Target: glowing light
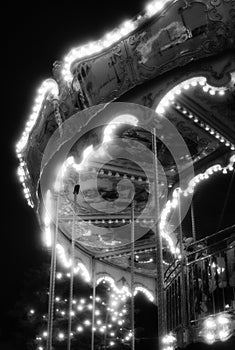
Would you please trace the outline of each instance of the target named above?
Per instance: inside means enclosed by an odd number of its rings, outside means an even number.
[[[104,132],[103,143],[108,142],[112,140],[112,135],[114,130],[121,124],[129,124],[135,126],[139,125],[138,124],[138,119],[132,115],[128,114],[124,114],[114,118],[106,127],[104,130]]]
[[[65,337],[64,333],[60,332],[58,335],[58,338],[61,340],[63,340]]]
[[[84,323],[87,327],[88,326],[92,324],[91,323],[89,320],[85,320]]]
[[[33,128],[36,123],[38,116],[46,97],[50,94],[51,94],[55,97],[59,96],[58,95],[58,86],[55,80],[51,79],[46,79],[41,85],[39,90],[38,91],[38,95],[36,99],[35,98],[35,103],[32,109],[32,111],[31,115],[30,115],[24,131],[21,137],[16,146],[16,153],[19,155],[27,144],[29,135]]]
[[[56,277],[57,279],[61,279],[62,277],[62,273],[58,272],[56,275]]]
[[[226,316],[222,315],[221,315],[217,317],[217,320],[218,324],[223,325],[228,324],[230,322],[228,318]]]

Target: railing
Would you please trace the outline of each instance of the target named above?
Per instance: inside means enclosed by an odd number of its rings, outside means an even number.
[[[165,292],[167,319],[167,332],[174,331],[181,334],[181,344],[195,340],[196,332],[189,332],[200,323],[198,322],[207,316],[219,313],[224,311],[235,310],[235,225],[230,228],[223,230],[196,242],[185,248],[184,256],[181,261],[176,261],[166,270],[164,279],[165,285]],[[186,300],[186,310],[182,310],[183,298]],[[182,278],[185,278],[185,290],[182,289]]]

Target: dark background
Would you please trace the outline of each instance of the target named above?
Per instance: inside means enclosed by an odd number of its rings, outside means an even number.
[[[1,210],[2,214],[1,243],[1,311],[2,325],[0,329],[0,335],[4,341],[0,345],[1,349],[18,349],[14,342],[14,335],[18,326],[9,315],[22,294],[27,293],[24,280],[28,271],[33,268],[40,268],[47,257],[42,245],[41,232],[34,211],[27,204],[22,193],[22,189],[17,177],[16,172],[18,163],[15,154],[15,145],[20,136],[31,109],[37,89],[43,80],[52,76],[52,65],[55,60],[62,60],[64,56],[72,48],[91,40],[98,39],[127,19],[131,18],[144,9],[146,1],[129,1],[74,1],[68,0],[66,1],[33,1],[29,3],[22,2],[14,3],[8,2],[7,9],[2,14],[2,20],[5,15],[7,20],[3,30],[3,36],[7,36],[7,47],[2,56],[4,60],[2,67],[6,80],[3,86],[8,101],[3,103],[7,110],[1,115],[3,148],[1,170],[3,177],[2,184],[3,194]],[[195,213],[197,220],[200,224],[200,230],[211,232],[218,227],[222,209],[231,177],[231,175],[215,175],[208,185],[202,184],[196,195]],[[234,223],[232,209],[234,205],[234,200],[230,194],[227,199],[226,209],[220,229]],[[150,321],[146,321],[147,326]]]

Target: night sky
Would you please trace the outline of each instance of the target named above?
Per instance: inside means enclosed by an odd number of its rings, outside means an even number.
[[[63,59],[64,55],[72,48],[88,41],[98,39],[126,19],[130,19],[145,8],[145,1],[94,1],[61,1],[34,1],[27,5],[23,2],[14,3],[8,2],[8,20],[3,34],[8,36],[7,48],[2,55],[7,64],[7,70],[4,63],[2,69],[6,76],[6,88],[7,104],[4,100],[5,113],[1,115],[3,147],[3,159],[1,168],[3,177],[2,186],[4,193],[2,204],[1,256],[2,260],[1,269],[1,313],[3,317],[4,326],[0,331],[0,335],[8,331],[11,326],[6,313],[14,304],[22,291],[24,273],[31,268],[39,266],[43,263],[45,255],[42,245],[40,228],[33,210],[27,204],[23,197],[22,190],[17,178],[16,171],[18,163],[15,154],[15,145],[20,136],[31,109],[32,104],[38,87],[43,80],[52,76],[52,66],[54,61]],[[209,191],[205,193],[205,187],[197,196],[197,202],[204,203],[198,205],[197,214],[199,221],[203,214],[204,230],[213,230],[218,223],[214,222],[221,212],[231,176],[217,176],[211,182]],[[222,227],[232,224],[234,220],[232,216],[232,197],[228,197],[226,213],[222,223]]]

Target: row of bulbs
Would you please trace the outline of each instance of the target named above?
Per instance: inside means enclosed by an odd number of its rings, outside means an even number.
[[[95,42],[90,43],[86,45],[72,49],[64,58],[64,64],[62,72],[64,80],[68,82],[72,81],[71,66],[74,61],[78,60],[91,55],[96,54],[110,47],[114,44],[119,41],[127,35],[134,31],[145,19],[150,18],[163,9],[167,2],[172,0],[156,0],[149,3],[146,7],[145,13],[143,16],[139,15],[135,20],[128,20],[123,23],[120,27],[112,31],[107,34],[101,39]]]
[[[65,81],[72,80],[70,69],[71,64],[76,60],[83,57],[97,53],[110,46],[134,30],[135,30],[140,20],[141,15],[136,22],[129,20],[125,21],[121,27],[117,30],[115,30],[107,34],[104,39],[78,48],[73,49],[65,56],[64,61],[64,68],[62,72]],[[35,124],[43,103],[46,95],[51,94],[54,98],[58,97],[59,91],[58,86],[55,80],[51,79],[47,79],[43,81],[38,91],[37,97],[35,98],[35,102],[28,120],[24,131],[21,138],[16,146],[16,153],[19,155],[27,144],[29,134]],[[146,16],[150,17],[160,10],[161,10],[166,1],[157,1],[156,0],[148,4],[146,8]]]
[[[113,290],[122,300],[122,298],[124,299],[128,297],[131,297],[132,294],[127,286],[123,286],[122,288],[118,288],[115,283],[114,279],[111,276],[106,275],[99,277],[97,280],[97,285],[104,282],[108,282],[110,286]],[[144,294],[148,299],[148,300],[152,302],[154,301],[154,297],[152,292],[151,292],[146,288],[142,286],[136,286],[134,290],[134,295],[137,295],[138,292],[140,292]]]
[[[166,94],[160,101],[156,109],[157,114],[162,114],[167,110],[165,109],[171,105],[174,101],[177,96],[181,95],[182,92],[188,90],[193,87],[200,86],[204,92],[208,92],[209,94],[213,96],[215,95],[224,96],[227,89],[229,88],[225,87],[214,87],[207,83],[207,81],[206,77],[201,76],[197,76],[197,77],[190,78],[182,82],[177,85]],[[234,85],[235,78],[233,74],[231,74],[231,81],[230,85]]]
[[[37,96],[35,100],[34,104],[32,108],[32,111],[26,123],[25,128],[20,139],[16,145],[16,153],[20,163],[18,169],[18,177],[23,187],[23,192],[29,206],[34,207],[32,200],[29,188],[28,189],[27,183],[29,180],[29,176],[27,168],[22,156],[23,149],[26,147],[29,137],[29,135],[36,123],[46,97],[49,96],[58,97],[59,92],[57,82],[52,79],[48,79],[43,82],[38,90]]]
[[[207,124],[203,122],[199,121],[199,118],[191,112],[189,112],[186,108],[182,106],[178,103],[174,103],[174,105],[176,108],[176,109],[180,111],[186,116],[190,119],[193,120],[194,123],[199,125],[201,127],[206,131],[215,137],[219,142],[223,144],[227,147],[230,147],[231,150],[235,150],[235,145],[231,143],[231,142],[227,140],[218,132]]]
[[[23,189],[23,193],[28,205],[33,208],[34,206],[32,200],[30,191],[28,187],[27,188],[27,183],[29,178],[29,174],[27,169],[26,164],[22,158],[20,156],[19,162],[20,160],[20,164],[17,171],[18,177],[22,185]]]
[[[194,192],[196,186],[202,181],[210,178],[214,173],[221,172],[225,174],[229,171],[233,171],[235,162],[235,153],[230,157],[228,165],[224,167],[220,166],[222,165],[217,164],[208,168],[205,172],[197,175],[190,181],[186,189],[183,190],[178,188],[173,191],[171,200],[168,200],[162,212],[159,227],[161,231],[162,236],[168,241],[169,246],[172,253],[180,255],[180,252],[177,253],[176,249],[171,239],[169,241],[169,236],[165,230],[167,224],[167,220],[172,210],[178,206],[179,202],[179,195],[182,194],[186,197],[190,195]]]

